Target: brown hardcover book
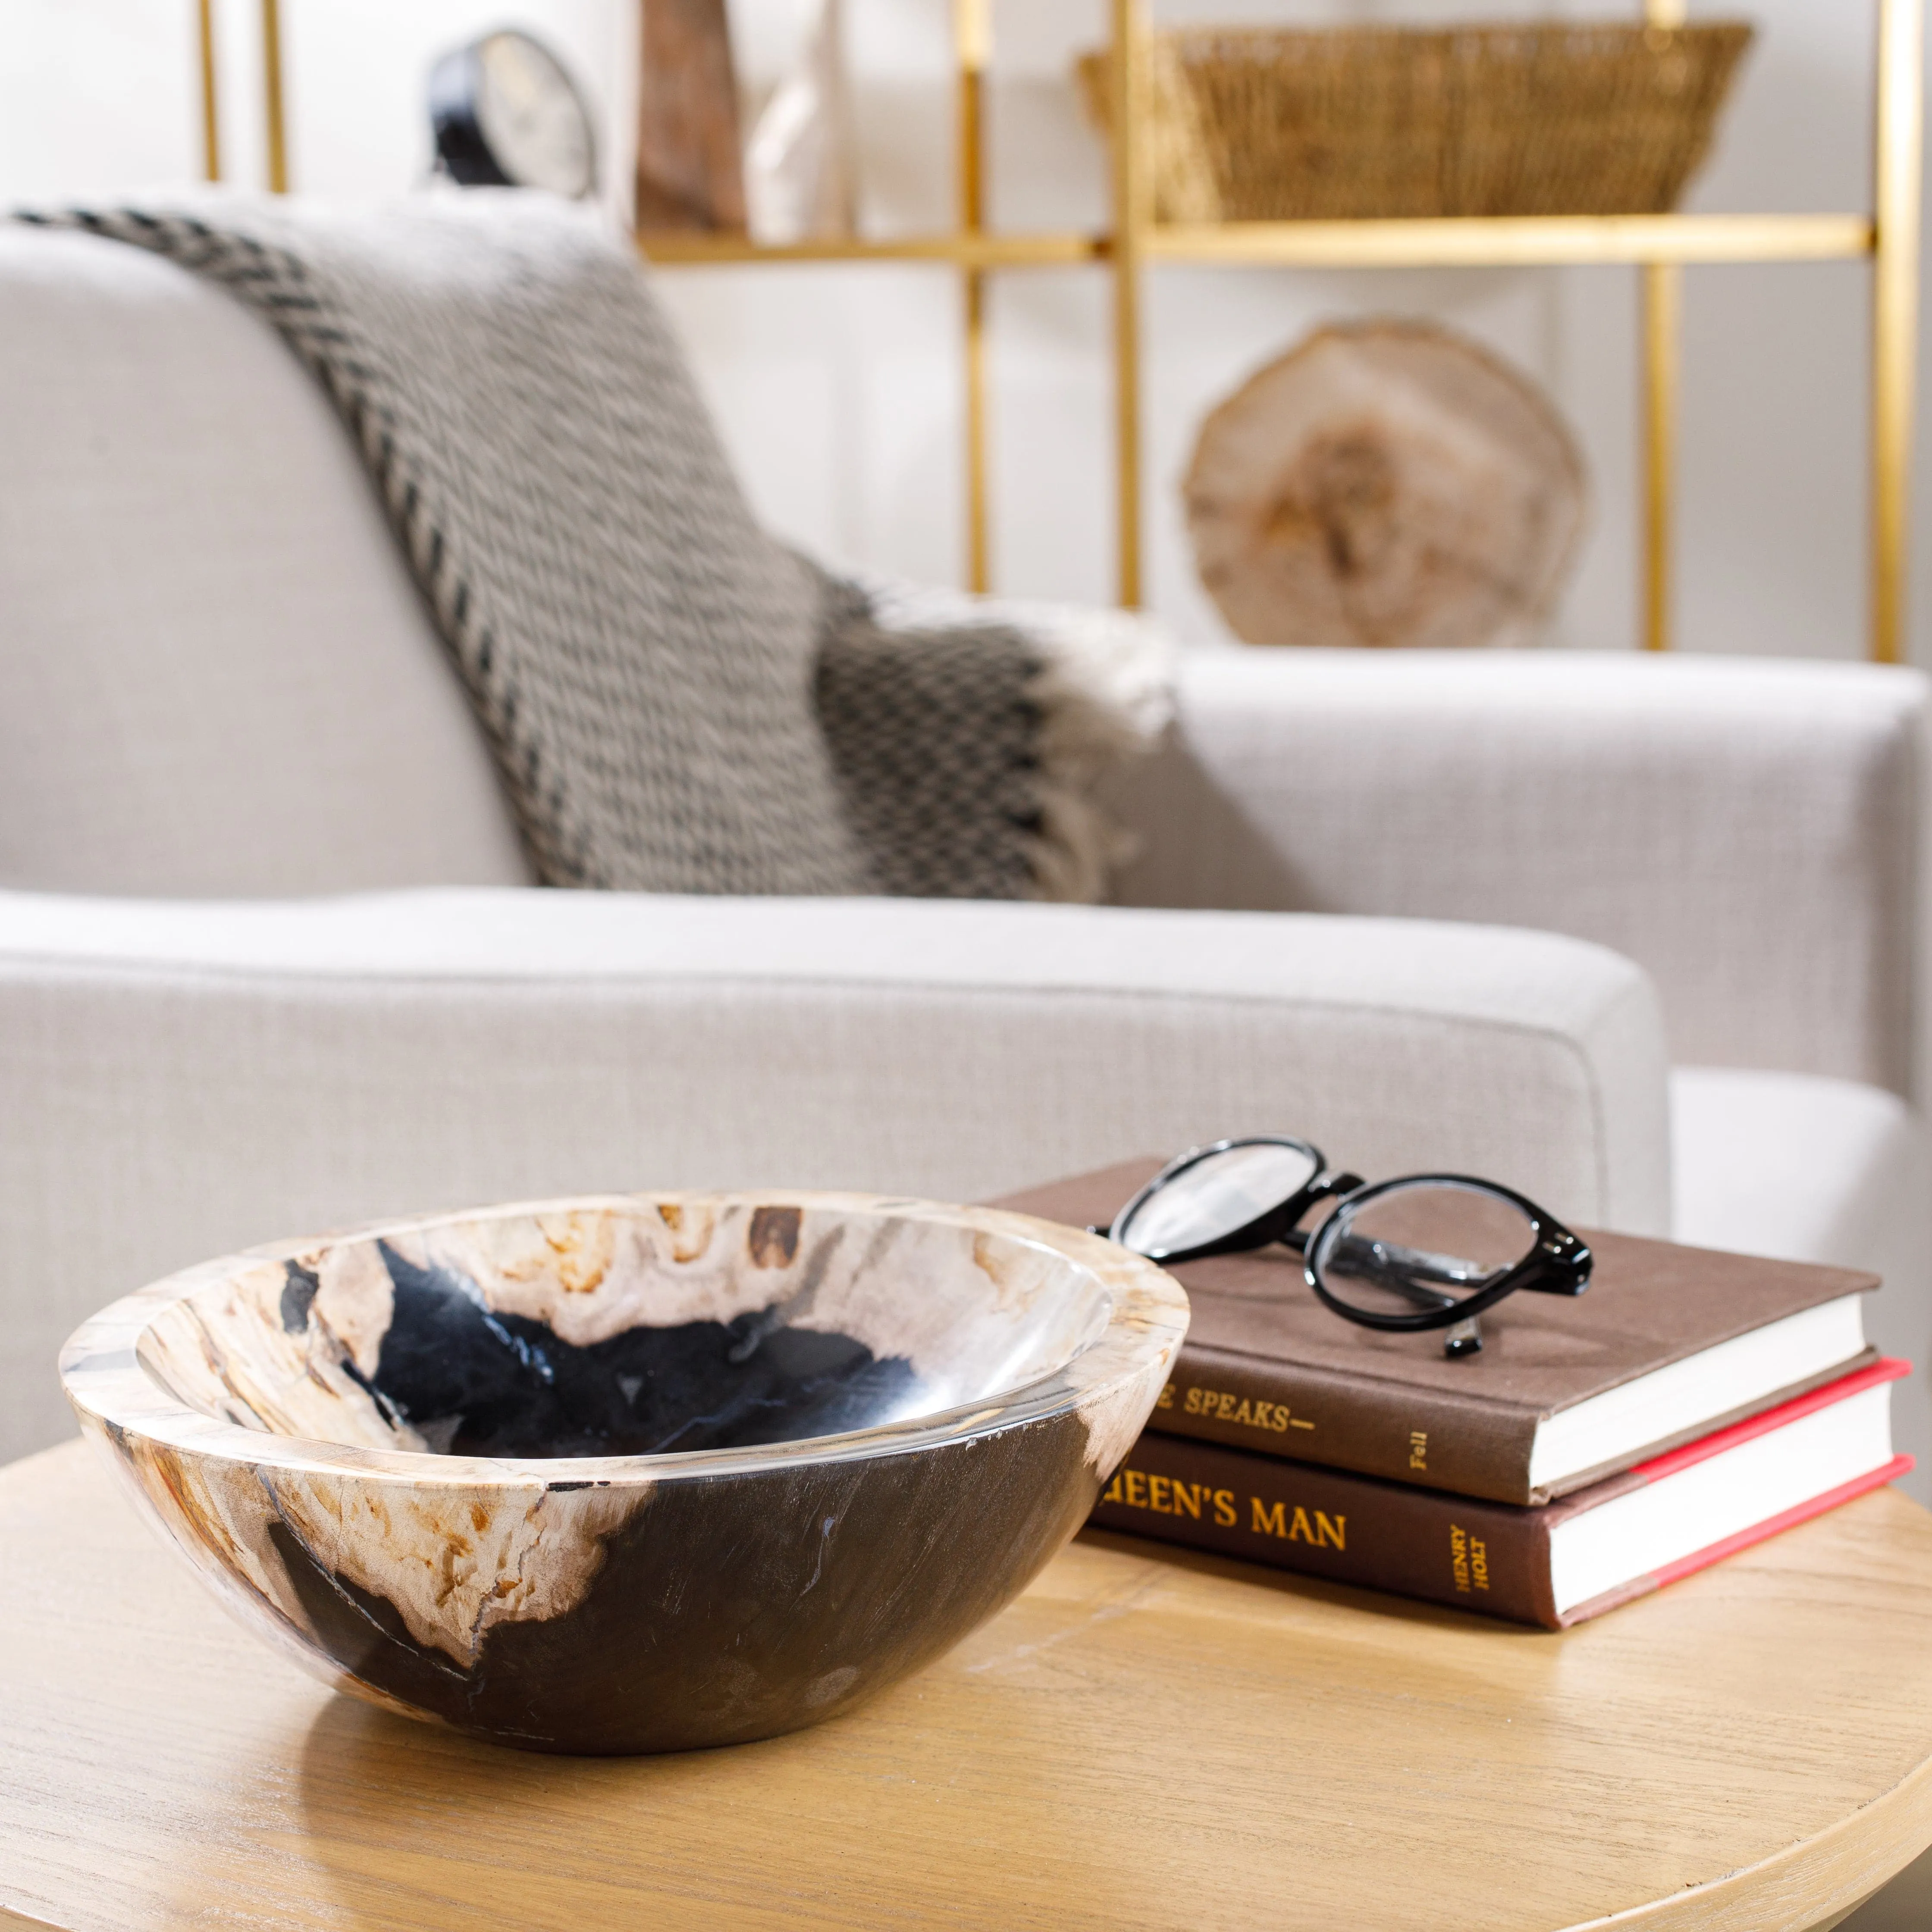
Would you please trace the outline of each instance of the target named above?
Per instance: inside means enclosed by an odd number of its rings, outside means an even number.
[[[1517,1294],[1484,1317],[1484,1349],[1473,1358],[1446,1359],[1438,1336],[1382,1334],[1349,1322],[1324,1309],[1306,1287],[1299,1257],[1283,1247],[1188,1263],[1173,1270],[1188,1290],[1193,1312],[1189,1335],[1149,1426],[1151,1429],[1518,1506],[1542,1504],[1753,1414],[1874,1359],[1863,1337],[1862,1296],[1880,1286],[1872,1274],[1708,1251],[1621,1234],[1586,1233],[1596,1258],[1591,1288],[1580,1299]],[[1106,1226],[1160,1163],[1144,1160],[1006,1197],[997,1204],[1076,1226]]]
[[[1904,1474],[1912,1461],[1892,1453],[1888,1382],[1909,1372],[1905,1362],[1882,1360],[1751,1418],[1546,1506],[1527,1508],[1469,1498],[1147,1431],[1112,1478],[1090,1520],[1093,1525],[1238,1556],[1291,1571],[1436,1601],[1509,1621],[1564,1628],[1685,1576]]]

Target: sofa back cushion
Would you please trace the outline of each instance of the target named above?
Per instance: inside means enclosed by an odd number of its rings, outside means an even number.
[[[334,411],[268,327],[226,296],[158,257],[90,236],[0,226],[0,884],[83,892],[263,896],[422,884],[529,884],[530,875],[483,739]]]

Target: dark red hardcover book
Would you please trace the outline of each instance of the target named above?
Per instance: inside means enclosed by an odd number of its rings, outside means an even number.
[[[1562,1629],[1687,1575],[1905,1474],[1912,1459],[1892,1452],[1888,1384],[1910,1372],[1908,1363],[1886,1359],[1550,1504],[1528,1508],[1438,1492],[1148,1430],[1108,1484],[1090,1520],[1094,1525],[1240,1557],[1305,1574],[1432,1600],[1510,1621]]]

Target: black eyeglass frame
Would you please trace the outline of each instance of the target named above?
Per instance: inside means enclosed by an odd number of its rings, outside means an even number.
[[[1576,1297],[1589,1286],[1594,1259],[1585,1242],[1528,1198],[1502,1184],[1481,1178],[1451,1173],[1417,1173],[1367,1184],[1355,1174],[1330,1168],[1325,1157],[1312,1144],[1290,1136],[1257,1135],[1230,1138],[1189,1150],[1168,1163],[1126,1203],[1105,1232],[1120,1243],[1134,1216],[1155,1194],[1204,1161],[1245,1146],[1279,1146],[1294,1149],[1310,1160],[1314,1172],[1301,1187],[1246,1224],[1210,1242],[1148,1256],[1165,1266],[1280,1244],[1302,1255],[1306,1283],[1326,1307],[1358,1324],[1387,1332],[1421,1332],[1471,1323],[1513,1293],[1522,1291]],[[1442,1294],[1437,1306],[1397,1314],[1354,1307],[1330,1292],[1318,1276],[1324,1237],[1344,1208],[1358,1208],[1388,1192],[1420,1184],[1450,1185],[1508,1201],[1527,1218],[1533,1230],[1531,1250],[1522,1259],[1474,1292],[1460,1297]],[[1304,1232],[1298,1225],[1312,1207],[1328,1198],[1334,1205],[1315,1229]],[[1404,1292],[1427,1293],[1420,1285],[1403,1284]]]
[[[1287,1136],[1256,1135],[1229,1138],[1191,1149],[1172,1160],[1132,1197],[1105,1231],[1109,1238],[1126,1246],[1122,1232],[1150,1199],[1194,1167],[1238,1148],[1253,1146],[1278,1146],[1296,1150],[1311,1162],[1312,1178],[1285,1200],[1226,1235],[1193,1246],[1146,1254],[1146,1257],[1167,1267],[1226,1253],[1245,1252],[1280,1242],[1300,1251],[1308,1238],[1300,1235],[1298,1224],[1318,1200],[1345,1194],[1365,1184],[1360,1176],[1330,1168],[1320,1150],[1304,1140]]]

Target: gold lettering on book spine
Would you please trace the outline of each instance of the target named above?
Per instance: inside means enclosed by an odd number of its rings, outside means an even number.
[[[1180,1478],[1124,1468],[1117,1473],[1101,1497],[1102,1502],[1198,1520],[1204,1520],[1204,1513],[1211,1508],[1215,1521],[1225,1527],[1233,1526],[1237,1520],[1233,1492]]]
[[[1338,1550],[1346,1550],[1346,1514],[1331,1516],[1318,1509],[1311,1513],[1304,1506],[1294,1505],[1291,1516],[1288,1504],[1282,1501],[1265,1504],[1259,1497],[1251,1497],[1251,1532],[1291,1542],[1304,1541],[1317,1547],[1332,1546]]]
[[[1100,1498],[1102,1503],[1196,1520],[1205,1520],[1210,1510],[1214,1523],[1222,1528],[1236,1528],[1239,1522],[1235,1492],[1180,1478],[1124,1468],[1115,1473]],[[1250,1496],[1250,1532],[1287,1541],[1346,1550],[1346,1516],[1278,1501],[1266,1504],[1260,1498]]]
[[[1235,1393],[1196,1385],[1185,1389],[1181,1405],[1183,1412],[1207,1420],[1221,1420],[1274,1434],[1284,1433],[1291,1428],[1312,1429],[1315,1423],[1293,1417],[1289,1405],[1240,1396]],[[1169,1384],[1157,1406],[1171,1407],[1167,1395],[1174,1385]]]

